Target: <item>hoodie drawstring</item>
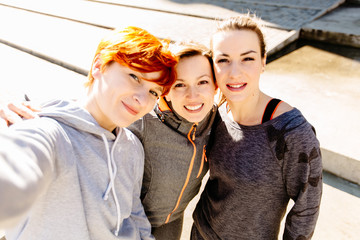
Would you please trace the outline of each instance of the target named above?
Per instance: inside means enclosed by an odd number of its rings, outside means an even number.
[[[118,236],[119,231],[120,227],[120,207],[116,193],[114,185],[114,181],[116,176],[117,171],[117,167],[114,158],[114,151],[116,143],[119,138],[117,138],[111,151],[111,156],[109,150],[109,145],[106,137],[105,134],[101,134],[102,138],[106,148],[107,158],[107,162],[109,174],[109,178],[110,178],[107,188],[104,194],[103,195],[103,200],[108,200],[108,197],[111,190],[112,192],[115,203],[117,212],[117,221],[116,228],[114,232],[114,236]]]

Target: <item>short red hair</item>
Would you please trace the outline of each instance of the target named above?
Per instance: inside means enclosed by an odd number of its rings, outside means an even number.
[[[120,30],[114,30],[109,35],[102,39],[97,48],[93,62],[98,58],[100,58],[102,62],[101,69],[102,73],[110,63],[115,62],[139,72],[147,73],[154,72],[161,72],[161,76],[157,79],[145,79],[154,82],[158,84],[164,88],[163,95],[167,94],[169,91],[176,78],[176,73],[174,68],[177,63],[177,59],[168,49],[168,42],[160,40],[145,30],[137,27],[131,26]],[[94,79],[90,70],[88,77],[88,82],[84,85],[89,86],[93,83]]]

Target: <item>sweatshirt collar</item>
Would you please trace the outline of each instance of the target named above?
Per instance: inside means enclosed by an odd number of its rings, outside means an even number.
[[[170,101],[166,101],[165,97],[161,97],[156,105],[154,110],[160,120],[173,129],[174,129],[181,133],[187,135],[194,123],[188,121],[175,112]],[[212,124],[212,119],[215,114],[217,107],[214,105],[212,110],[202,121],[198,123],[197,128],[197,132],[196,136],[201,135],[202,135],[203,131],[208,129],[210,124],[211,122]]]

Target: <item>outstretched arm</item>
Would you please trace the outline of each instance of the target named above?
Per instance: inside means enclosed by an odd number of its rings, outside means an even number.
[[[31,208],[38,198],[47,188],[52,178],[54,171],[54,160],[53,151],[55,142],[43,131],[39,127],[39,130],[11,129],[2,130],[0,134],[0,187],[1,191],[0,196],[0,230],[14,226],[26,216]],[[38,125],[43,124],[39,121]]]

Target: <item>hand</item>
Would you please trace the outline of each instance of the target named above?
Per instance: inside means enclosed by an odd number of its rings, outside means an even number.
[[[21,121],[24,119],[30,119],[38,117],[36,113],[40,111],[40,108],[35,106],[29,102],[24,102],[20,103],[9,103],[5,105],[1,105],[0,108],[0,128],[2,127],[9,126],[14,123]]]

